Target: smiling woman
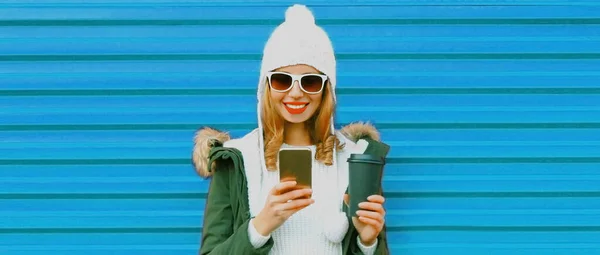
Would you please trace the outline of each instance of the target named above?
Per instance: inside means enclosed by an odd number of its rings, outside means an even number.
[[[346,193],[349,183],[349,166],[347,161],[351,154],[361,154],[380,143],[378,133],[373,126],[362,124],[352,124],[336,131],[334,125],[336,73],[336,60],[332,45],[326,32],[316,25],[312,13],[304,6],[296,5],[287,9],[285,22],[275,29],[266,44],[262,60],[257,92],[258,128],[238,139],[230,139],[228,135],[210,128],[201,129],[196,136],[193,160],[197,171],[203,176],[212,176],[205,210],[201,254],[388,254],[385,225],[384,197],[380,194],[373,194],[359,205],[360,209],[351,217],[347,216]],[[312,176],[309,188],[296,186],[295,181],[281,180],[278,157],[281,150],[304,150],[311,157],[302,162],[308,167],[300,169],[298,175]]]
[[[299,124],[309,120],[320,106],[323,95],[322,91],[326,80],[326,76],[317,74],[319,72],[315,68],[307,65],[295,65],[276,69],[280,72],[270,72],[267,80],[270,86],[270,90],[265,90],[265,94],[270,94],[265,105],[272,108],[263,108],[263,115],[268,110],[275,110],[289,123]]]

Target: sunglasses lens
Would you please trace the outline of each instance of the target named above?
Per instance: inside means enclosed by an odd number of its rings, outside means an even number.
[[[320,76],[314,75],[307,75],[309,76],[304,76],[301,80],[302,87],[307,91],[310,92],[316,92],[320,91],[323,84],[323,80]]]
[[[279,74],[274,74],[271,76],[271,80],[270,80],[272,88],[276,90],[285,90],[289,88],[292,84],[292,77],[288,75],[285,74],[281,74],[277,73]]]

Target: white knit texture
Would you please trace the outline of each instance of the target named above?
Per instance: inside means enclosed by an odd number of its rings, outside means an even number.
[[[315,203],[294,214],[281,226],[271,234],[274,240],[274,245],[269,254],[333,254],[337,255],[342,254],[342,247],[340,242],[336,243],[329,241],[325,234],[324,226],[332,224],[326,221],[329,214],[337,213],[336,208],[330,205],[335,202],[334,196],[337,192],[334,183],[337,182],[336,177],[336,169],[329,168],[313,160],[312,169],[312,185],[313,193],[312,197],[315,201]],[[273,171],[263,178],[263,195],[268,194],[269,189],[279,183],[279,171]],[[315,151],[315,146],[309,146],[312,152],[312,156],[314,159]],[[348,228],[345,228],[343,233],[336,233],[343,237]],[[284,144],[283,147],[290,147]]]
[[[361,249],[365,255],[370,255],[374,254],[375,251],[378,244],[378,239],[376,239],[374,243],[370,246],[367,246],[361,243],[360,238],[361,237],[357,236],[357,243],[359,247],[359,249]]]
[[[258,248],[263,246],[270,239],[271,235],[263,236],[259,233],[258,232],[254,226],[254,219],[251,219],[248,225],[248,234],[250,242],[251,243],[253,247]]]

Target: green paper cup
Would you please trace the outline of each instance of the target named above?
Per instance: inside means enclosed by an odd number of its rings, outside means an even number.
[[[349,186],[348,190],[349,200],[349,205],[348,216],[351,217],[356,216],[356,211],[360,210],[358,206],[359,203],[368,201],[367,198],[372,195],[380,195],[381,185],[381,181],[383,173],[383,169],[385,162],[383,158],[368,154],[351,154],[350,158],[347,161],[349,165]]]

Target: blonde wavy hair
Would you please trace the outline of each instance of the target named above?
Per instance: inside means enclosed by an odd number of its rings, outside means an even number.
[[[305,123],[306,128],[309,130],[311,142],[316,145],[315,159],[320,162],[329,166],[333,164],[333,150],[335,145],[339,149],[343,148],[336,136],[331,133],[331,120],[335,110],[335,104],[330,89],[329,81],[323,90],[322,100],[319,107],[311,117]],[[261,100],[262,104],[261,109],[261,120],[264,131],[265,159],[267,169],[272,171],[277,170],[277,158],[280,147],[283,144],[285,119],[280,114],[271,101],[270,92],[268,81],[264,84],[265,88]]]

